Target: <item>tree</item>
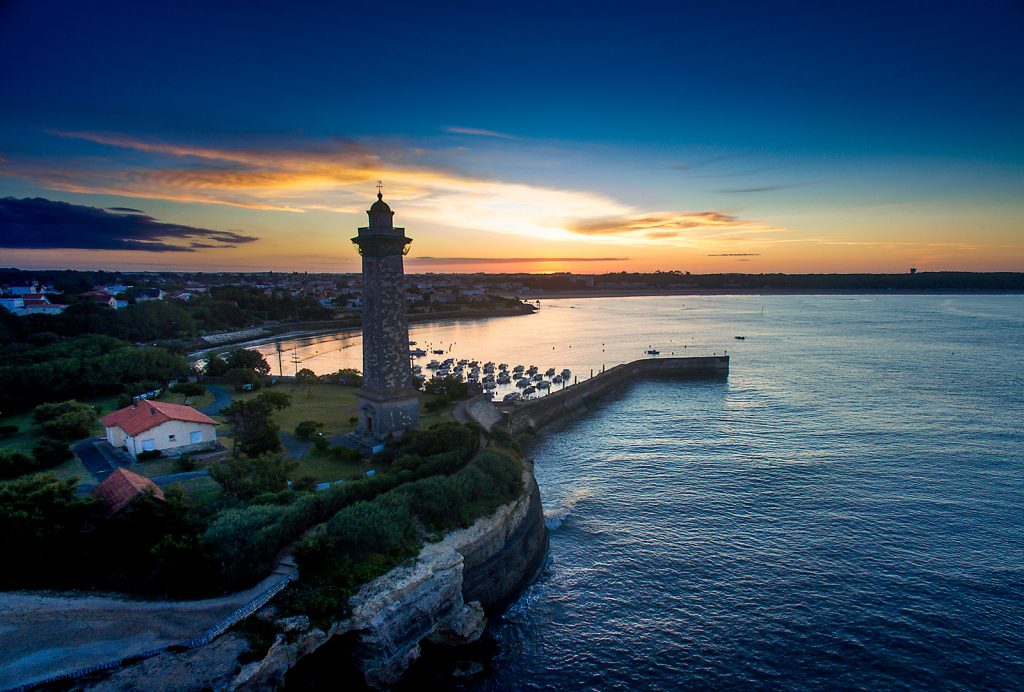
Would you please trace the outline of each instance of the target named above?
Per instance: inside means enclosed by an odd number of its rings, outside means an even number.
[[[77,409],[64,413],[51,420],[46,421],[42,427],[45,434],[57,440],[67,441],[85,438],[89,436],[97,421],[96,413],[91,407],[79,404]]]
[[[20,476],[38,469],[36,461],[31,457],[19,451],[4,449],[0,449],[0,478],[6,479]]]
[[[300,383],[307,384],[313,383],[319,381],[317,376],[311,369],[303,368],[296,373],[296,381]]]
[[[94,525],[99,516],[97,504],[86,498],[79,499],[75,493],[76,480],[61,481],[52,473],[33,475],[7,483],[0,483],[0,554],[7,556],[4,570],[0,570],[0,588],[9,589],[30,585],[34,588],[46,587],[62,579],[69,573],[68,566],[84,556],[87,549],[83,539],[88,526]]]
[[[232,368],[225,373],[224,377],[229,383],[234,384],[237,390],[251,389],[255,388],[258,383],[258,376],[253,370],[244,368]]]
[[[297,425],[294,432],[295,436],[301,440],[310,440],[316,432],[323,428],[324,423],[310,420],[304,420]]]
[[[211,477],[223,488],[226,493],[239,500],[249,500],[264,493],[281,491],[287,489],[287,476],[299,465],[281,453],[265,453],[255,456],[243,456],[215,464],[210,470]]]
[[[74,457],[74,455],[65,441],[43,438],[35,446],[32,451],[34,457],[38,468],[43,469],[50,468]]]
[[[350,368],[345,368],[326,376],[330,379],[333,380],[339,384],[358,387],[362,386],[363,378],[361,373],[358,369]]]
[[[261,402],[270,409],[279,411],[289,407],[292,404],[291,395],[281,392],[263,392],[255,399]]]
[[[234,456],[243,455],[254,456],[267,452],[275,452],[281,449],[278,425],[270,419],[271,408],[258,398],[247,401],[235,401],[222,412],[232,427],[234,438]]]
[[[456,400],[464,398],[468,392],[467,384],[457,377],[449,375],[444,377],[434,377],[424,382],[423,387],[423,391],[429,394],[445,396],[450,400]]]
[[[203,372],[206,376],[213,377],[221,377],[225,375],[230,368],[224,358],[216,354],[214,354],[207,357],[206,362],[203,368]]]
[[[92,411],[92,407],[74,400],[68,400],[66,401],[40,404],[33,411],[33,420],[37,423],[45,423],[54,420],[63,415],[81,411],[85,409]]]
[[[229,368],[242,368],[252,370],[257,373],[264,376],[269,375],[270,371],[270,366],[266,360],[259,352],[246,349],[238,349],[228,353],[225,358]]]

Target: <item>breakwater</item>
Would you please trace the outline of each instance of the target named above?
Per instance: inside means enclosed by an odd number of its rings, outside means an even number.
[[[513,434],[535,431],[556,420],[588,409],[595,401],[620,391],[637,380],[653,378],[686,378],[727,377],[729,370],[729,355],[704,357],[654,358],[639,360],[619,365],[598,374],[591,378],[543,397],[520,402],[504,410],[504,426]]]

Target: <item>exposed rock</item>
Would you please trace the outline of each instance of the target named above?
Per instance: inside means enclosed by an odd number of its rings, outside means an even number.
[[[264,608],[257,616],[274,620],[283,631],[261,660],[239,667],[237,657],[249,647],[243,636],[228,632],[207,646],[176,654],[166,653],[126,667],[94,685],[106,690],[153,689],[153,682],[159,680],[159,689],[176,690],[222,689],[251,690],[282,689],[289,670],[317,664],[318,650],[334,638],[334,642],[322,650],[336,657],[335,642],[342,642],[368,686],[379,688],[392,687],[421,652],[420,643],[427,640],[448,645],[468,644],[480,638],[487,624],[486,613],[497,612],[520,594],[542,568],[547,552],[547,535],[537,486],[529,463],[524,470],[524,493],[514,502],[509,503],[467,528],[449,533],[439,542],[426,544],[416,559],[364,585],[350,600],[351,617],[332,623],[327,631],[312,627],[307,616],[277,617],[272,605]],[[478,673],[473,663],[463,671],[467,676]]]
[[[471,643],[479,639],[486,628],[487,620],[483,607],[477,600],[465,605],[460,612],[433,632],[428,638],[433,643],[451,646],[456,646]]]

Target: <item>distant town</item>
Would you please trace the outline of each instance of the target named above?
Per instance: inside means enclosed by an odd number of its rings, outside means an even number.
[[[919,272],[914,268],[903,274],[693,274],[683,271],[660,271],[649,273],[570,274],[412,274],[406,277],[406,300],[410,315],[457,311],[470,312],[505,304],[508,299],[534,299],[542,297],[703,292],[725,293],[878,292],[1015,292],[1024,291],[1024,273],[1000,272]],[[329,319],[357,315],[362,307],[362,279],[359,273],[337,274],[299,272],[215,273],[79,271],[69,270],[23,270],[0,268],[0,306],[16,316],[60,314],[71,305],[91,304],[118,309],[151,301],[185,301],[215,297],[232,287],[292,301],[291,319]]]

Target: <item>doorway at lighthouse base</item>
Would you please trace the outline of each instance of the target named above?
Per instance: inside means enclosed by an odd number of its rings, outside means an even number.
[[[373,447],[391,437],[399,437],[406,430],[415,427],[418,421],[419,401],[415,393],[382,394],[378,391],[361,390],[358,394],[360,400],[359,407],[359,424],[354,434],[363,444]]]

